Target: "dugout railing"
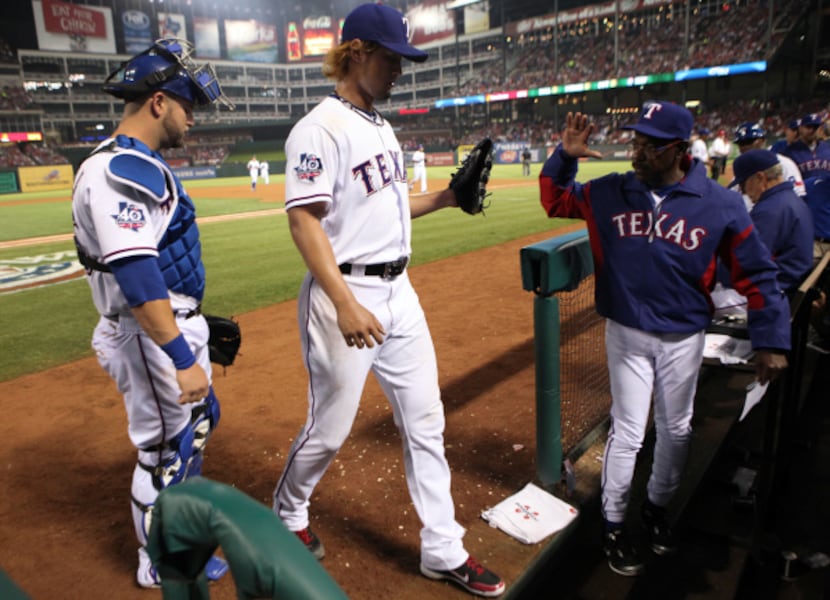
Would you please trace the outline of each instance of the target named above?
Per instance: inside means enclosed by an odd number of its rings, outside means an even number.
[[[604,331],[602,319],[596,314],[594,324],[582,328],[568,339],[564,333],[575,312],[562,309],[566,297],[574,292],[593,293],[593,264],[587,232],[582,230],[522,248],[520,254],[523,289],[534,293],[534,325],[536,372],[536,479],[549,491],[559,484],[567,483],[569,458],[576,459],[580,447],[592,443],[574,435],[574,424],[563,416],[565,405],[571,400],[567,391],[572,385],[595,386],[587,399],[597,409],[581,429],[594,439],[607,421],[610,393],[606,379],[576,374],[576,382],[568,382],[567,361],[563,360],[568,344],[585,345],[584,335],[597,341],[585,355],[606,369],[604,341],[590,330]],[[792,451],[803,417],[807,396],[804,381],[814,373],[807,347],[811,321],[816,316],[814,302],[830,284],[830,257],[828,253],[813,269],[790,300],[791,349],[788,355],[789,366],[782,376],[768,387],[758,416],[764,420],[753,441],[758,453],[758,468],[752,491],[753,514],[751,531],[744,543],[753,559],[763,564],[780,550],[769,545],[781,497],[786,488]],[[739,423],[742,403],[733,390],[727,390],[723,383],[733,373],[739,376],[735,380],[750,382],[755,364],[725,365],[705,358],[700,375],[699,400],[702,394],[704,403],[718,402],[719,392],[732,408],[730,422],[708,442],[707,456],[683,485],[681,508],[701,482],[705,472],[719,461],[718,450]],[[745,325],[728,331],[712,326],[719,333],[729,333],[738,337],[746,336]],[[592,296],[587,302],[591,311],[594,307]]]

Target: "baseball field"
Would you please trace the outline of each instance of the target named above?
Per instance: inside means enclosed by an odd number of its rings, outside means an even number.
[[[0,305],[4,325],[0,393],[2,449],[0,483],[0,567],[34,598],[149,598],[155,593],[139,590],[133,583],[136,547],[127,500],[135,453],[129,442],[121,397],[93,356],[88,344],[96,318],[82,273],[74,264],[69,191],[42,195],[18,194],[0,197]],[[583,224],[547,218],[538,203],[537,166],[532,177],[522,177],[520,165],[497,165],[493,171],[491,204],[484,217],[472,217],[451,209],[414,220],[411,277],[423,304],[434,337],[447,418],[446,443],[459,522],[467,528],[466,545],[472,553],[514,585],[540,552],[541,545],[525,546],[486,525],[479,513],[516,491],[534,477],[534,379],[532,295],[521,288],[519,249]],[[204,475],[234,486],[267,505],[288,450],[306,415],[305,376],[299,354],[295,296],[305,270],[288,234],[281,175],[252,191],[247,178],[185,182],[199,213],[207,275],[206,312],[236,317],[244,335],[236,365],[214,371],[214,384],[222,406],[222,420],[207,449]],[[418,574],[418,523],[407,494],[398,439],[390,409],[371,377],[352,433],[312,499],[312,526],[328,548],[323,565],[351,598],[461,598],[467,595],[443,583],[429,581]],[[627,167],[624,163],[590,162],[581,169],[580,179]],[[232,581],[228,578],[211,587],[213,599],[236,598]],[[445,186],[452,169],[430,168],[430,190]]]

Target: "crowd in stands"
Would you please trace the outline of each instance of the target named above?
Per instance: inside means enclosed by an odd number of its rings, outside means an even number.
[[[6,143],[0,145],[0,167],[10,168],[28,166],[68,164],[68,160],[53,148],[46,144],[40,143]]]
[[[454,149],[461,144],[473,144],[486,136],[498,142],[518,142],[537,148],[553,146],[558,143],[566,112],[561,113],[562,124],[543,118],[518,118],[506,123],[493,121],[486,123],[481,117],[462,124],[461,131],[449,124],[450,111],[438,111],[414,118],[398,119],[400,130],[398,134],[404,151],[413,151],[419,144],[423,144],[428,152],[436,152]],[[830,106],[820,99],[785,105],[744,100],[698,110],[695,126],[698,130],[704,128],[713,132],[723,128],[730,138],[736,127],[747,121],[759,123],[767,132],[770,141],[784,137],[784,131],[788,122],[805,114],[815,112],[826,113]],[[633,110],[627,114],[610,115],[606,113],[589,115],[596,126],[590,143],[611,145],[628,144],[633,132],[619,128],[636,118],[637,111]]]
[[[0,110],[15,111],[36,108],[33,106],[34,101],[30,95],[26,92],[22,86],[4,86],[0,92]]]
[[[676,3],[649,16],[621,15],[619,34],[615,42],[613,21],[594,19],[560,27],[555,43],[552,32],[537,32],[523,35],[509,47],[508,63],[512,65],[506,75],[501,61],[493,61],[455,92],[461,97],[487,92],[602,80],[647,74],[670,73],[681,70],[770,59],[779,46],[797,14],[805,8],[804,2],[776,3],[770,28],[769,4],[757,0],[742,2],[722,3],[714,14],[700,7],[690,13],[688,44],[686,38],[685,2]],[[619,51],[615,56],[615,44]]]

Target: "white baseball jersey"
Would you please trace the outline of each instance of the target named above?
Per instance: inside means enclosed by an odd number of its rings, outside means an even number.
[[[352,263],[352,270],[343,277],[359,304],[376,317],[387,333],[382,343],[360,349],[347,346],[340,330],[334,305],[310,272],[305,278],[298,299],[301,348],[309,378],[308,395],[309,408],[306,423],[294,442],[274,494],[273,509],[290,531],[299,531],[308,526],[311,495],[351,429],[369,371],[375,375],[392,408],[404,448],[404,466],[412,501],[424,527],[420,531],[422,565],[433,570],[447,570],[464,562],[468,556],[462,542],[464,528],[456,522],[450,488],[450,471],[443,449],[444,418],[434,347],[422,308],[405,270],[391,279],[366,273],[365,266],[392,262],[410,255],[411,220],[405,158],[389,123],[376,112],[368,113],[333,95],[325,99],[295,125],[286,142],[286,210],[313,203],[326,203],[327,211],[321,222],[338,264]]]
[[[709,148],[709,155],[714,158],[723,158],[729,156],[731,149],[731,143],[721,137],[716,137],[713,141]]]
[[[159,161],[156,166],[164,174],[167,184],[164,189],[153,190],[148,188],[146,194],[139,194],[135,187],[118,185],[118,176],[109,173],[109,163],[116,153],[135,154],[147,162],[147,156],[129,148],[116,147],[101,151],[105,146],[115,146],[111,138],[103,142],[81,166],[76,177],[73,194],[73,217],[76,238],[88,256],[105,265],[113,261],[134,256],[159,256],[158,245],[164,235],[175,213],[179,199],[172,173]],[[99,313],[105,316],[131,316],[131,311],[114,277],[108,273],[93,270],[88,277],[94,303]],[[173,310],[192,310],[199,304],[197,299],[170,291],[170,297]]]
[[[258,160],[250,159],[246,166],[249,172],[250,178],[251,176],[252,181],[256,181],[257,177],[259,176],[260,164]]]
[[[804,198],[806,195],[806,188],[800,171],[795,162],[788,157],[781,154],[777,154],[779,161],[781,164],[784,178],[792,182],[795,193],[800,197]]]
[[[690,149],[690,153],[692,158],[696,158],[701,161],[705,163],[709,161],[709,157],[705,141],[700,138],[696,138],[692,143]]]
[[[286,142],[286,208],[323,201],[328,204],[328,212],[322,222],[338,263],[372,264],[394,261],[411,253],[411,223],[404,154],[389,123],[377,114],[373,116],[334,97],[327,97],[296,124]],[[381,119],[369,129],[366,122]]]
[[[416,181],[420,181],[420,192],[425,193],[427,189],[425,154],[420,148],[412,154],[413,172],[413,179],[411,183],[413,186]]]

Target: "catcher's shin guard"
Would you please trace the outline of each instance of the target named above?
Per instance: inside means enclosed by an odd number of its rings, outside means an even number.
[[[220,405],[211,386],[209,393],[204,402],[193,409],[191,419],[191,425],[194,431],[193,442],[193,451],[185,478],[200,475],[203,457],[203,451],[212,432],[216,427],[220,418]]]

